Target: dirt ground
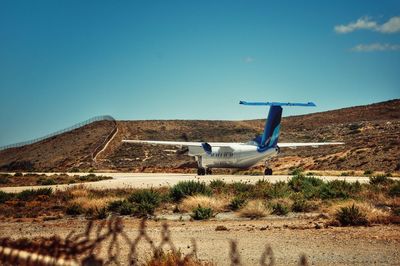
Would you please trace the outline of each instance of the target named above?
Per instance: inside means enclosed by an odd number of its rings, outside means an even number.
[[[279,219],[272,219],[240,221],[168,221],[172,241],[177,249],[179,249],[184,253],[190,253],[193,247],[190,239],[195,239],[197,246],[197,254],[200,259],[215,263],[217,265],[230,265],[230,240],[236,240],[241,261],[243,265],[258,265],[266,245],[270,245],[273,251],[275,261],[277,265],[297,265],[301,254],[306,254],[309,263],[313,265],[361,265],[371,264],[386,265],[399,265],[400,259],[400,227],[395,225],[380,225],[369,227],[338,227],[318,228],[315,219],[307,218],[297,219],[281,218]],[[87,221],[83,218],[65,218],[60,220],[34,222],[36,221],[2,222],[0,229],[0,237],[10,236],[14,238],[26,237],[31,238],[38,236],[50,236],[55,233],[65,238],[72,229],[79,233],[84,231]],[[148,221],[146,231],[156,245],[160,242],[163,221]],[[132,218],[124,218],[124,230],[128,235],[130,239],[134,239],[138,234],[140,220]],[[152,254],[148,244],[141,243],[138,248],[140,259],[146,258]],[[121,251],[120,260],[125,266],[129,247],[122,239],[120,243]],[[216,227],[222,225],[228,230],[216,231]]]

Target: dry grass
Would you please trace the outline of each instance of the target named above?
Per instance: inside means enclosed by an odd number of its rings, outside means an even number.
[[[117,200],[119,200],[122,198],[114,197],[113,197],[91,198],[86,196],[82,197],[79,197],[75,198],[70,201],[72,204],[76,204],[82,207],[83,209],[88,210],[96,210],[101,209],[107,206],[109,202]]]
[[[229,199],[221,197],[219,198],[212,197],[201,195],[194,195],[196,196],[192,196],[185,198],[179,206],[179,210],[188,212],[191,211],[196,208],[200,205],[201,207],[210,208],[215,212],[217,212],[224,211],[229,203]]]
[[[170,266],[174,265],[191,266],[210,266],[215,265],[209,262],[207,262],[201,261],[196,258],[192,256],[184,256],[179,252],[171,252],[173,251],[166,253],[159,257],[158,258],[154,257],[147,261],[146,265],[149,266]]]
[[[264,217],[271,213],[271,210],[265,206],[264,202],[260,200],[251,200],[253,201],[249,201],[239,212],[239,215],[242,217],[255,218],[259,218]]]
[[[73,197],[74,198],[89,197],[89,193],[88,189],[84,186],[80,186],[82,185],[74,187],[69,190],[70,193]]]
[[[353,204],[360,209],[360,211],[366,215],[367,220],[371,223],[387,223],[388,220],[391,214],[387,211],[382,210],[375,207],[371,204],[366,202],[359,202],[352,200],[347,200],[349,201],[345,201],[339,202],[328,207],[324,208],[324,211],[333,217],[341,208],[346,207],[351,207]]]

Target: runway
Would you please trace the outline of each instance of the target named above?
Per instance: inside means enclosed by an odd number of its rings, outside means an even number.
[[[212,175],[200,176],[193,174],[181,174],[159,173],[94,173],[98,175],[110,176],[114,179],[84,183],[84,185],[90,188],[97,189],[124,188],[146,188],[168,186],[172,186],[181,181],[190,180],[203,181],[207,183],[216,179],[220,179],[228,183],[233,182],[245,182],[254,183],[261,179],[265,179],[272,183],[280,181],[287,181],[292,177],[288,175],[258,176],[240,175]],[[31,189],[49,187],[62,190],[72,186],[81,185],[78,183],[73,184],[58,185],[44,186],[31,186],[9,187],[0,188],[0,190],[7,192],[12,192],[16,193],[26,189]],[[361,176],[316,176],[325,181],[340,180],[344,180],[348,182],[354,182],[358,181],[361,183],[365,183],[369,182],[369,177]],[[70,173],[70,175],[85,175],[89,173]],[[45,173],[50,175],[55,173]]]

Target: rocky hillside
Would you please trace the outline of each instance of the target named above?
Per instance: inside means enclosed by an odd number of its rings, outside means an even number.
[[[122,143],[122,139],[176,140],[189,141],[233,141],[244,142],[249,140],[262,131],[265,123],[264,118],[259,120],[237,121],[167,120],[135,121],[117,121],[118,132],[104,151],[100,153],[95,163],[89,155],[90,151],[109,131],[104,125],[94,124],[76,130],[72,133],[65,134],[25,147],[7,150],[0,152],[0,167],[5,170],[10,169],[10,165],[15,168],[21,162],[31,162],[36,170],[48,169],[64,171],[76,167],[86,170],[93,168],[101,170],[134,171],[189,171],[196,166],[194,159],[185,155],[185,150],[178,150],[173,147],[130,144]],[[282,149],[282,153],[271,161],[271,167],[277,170],[299,167],[316,170],[339,170],[344,171],[351,170],[400,171],[400,100],[393,100],[379,103],[299,116],[285,117],[282,122],[280,142],[344,141],[347,145],[315,148]]]

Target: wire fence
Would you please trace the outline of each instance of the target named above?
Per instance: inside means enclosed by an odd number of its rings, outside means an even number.
[[[68,132],[87,125],[94,122],[105,121],[111,121],[115,123],[116,126],[116,122],[115,120],[112,116],[106,115],[102,115],[104,116],[97,116],[76,124],[72,126],[52,133],[39,138],[36,138],[28,141],[20,142],[13,144],[2,146],[0,146],[0,151],[11,148],[15,148],[24,146],[39,142],[52,137]]]
[[[34,241],[33,240],[4,238],[0,239],[0,259],[1,265],[90,265],[140,265],[144,263],[139,261],[138,247],[143,241],[150,249],[146,249],[146,253],[152,252],[152,256],[151,261],[146,265],[179,265],[183,266],[188,265],[194,266],[199,265],[213,265],[213,263],[197,259],[197,248],[196,241],[192,238],[192,251],[185,255],[181,254],[176,248],[171,239],[171,234],[167,223],[162,224],[161,237],[161,241],[157,246],[146,230],[146,219],[142,220],[139,226],[139,231],[136,237],[133,238],[129,237],[125,230],[121,219],[117,217],[102,221],[98,226],[95,226],[93,221],[88,222],[86,229],[83,233],[78,234],[73,231],[67,235],[65,239],[55,236]],[[275,258],[271,247],[266,245],[260,257],[259,265],[263,266],[267,266],[275,265]],[[242,265],[242,262],[236,241],[230,241],[229,258],[232,266],[237,266]],[[309,265],[306,256],[302,255],[299,259],[298,265]],[[165,261],[166,249],[169,254],[176,254],[173,261]],[[121,248],[125,246],[128,250],[128,254],[126,258],[121,257]],[[105,257],[100,257],[101,250],[105,251]],[[161,262],[171,262],[169,263],[159,263]]]

